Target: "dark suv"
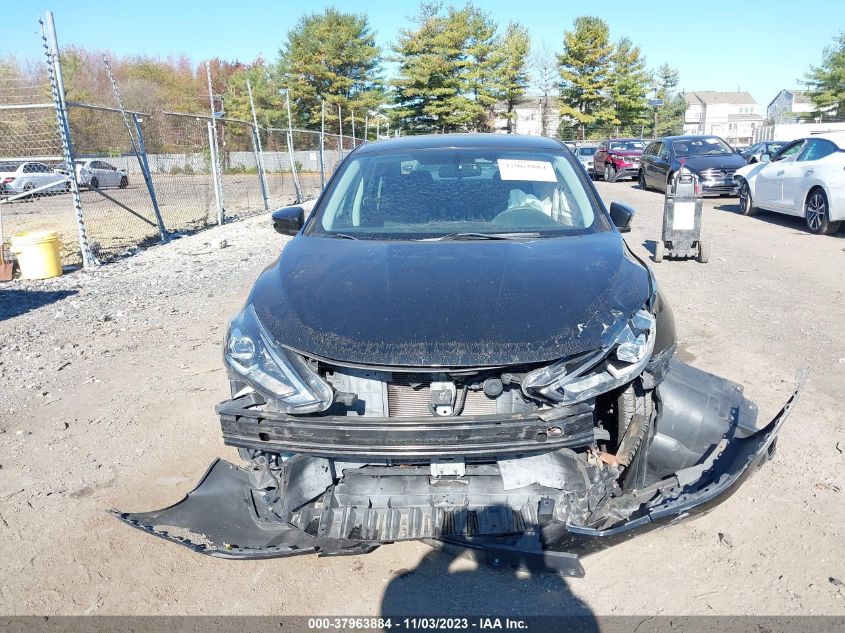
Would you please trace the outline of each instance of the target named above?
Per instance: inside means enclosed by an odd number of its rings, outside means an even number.
[[[640,158],[645,148],[645,142],[639,139],[627,138],[611,138],[601,143],[595,153],[593,161],[595,177],[601,177],[608,182],[612,182],[622,178],[636,178],[639,167]]]
[[[737,153],[722,139],[716,136],[696,135],[666,137],[653,141],[648,146],[642,156],[637,178],[641,189],[655,188],[665,192],[667,184],[682,164],[699,177],[704,195],[732,195],[736,193],[736,186],[733,179],[734,171],[746,164],[744,158]]]

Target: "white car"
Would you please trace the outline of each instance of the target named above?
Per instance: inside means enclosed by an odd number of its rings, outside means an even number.
[[[119,169],[107,162],[97,159],[81,159],[76,161],[75,160],[78,184],[87,187],[97,189],[112,187],[126,188],[129,183],[127,174],[125,170]]]
[[[0,162],[0,193],[5,197],[10,197],[22,193],[31,192],[35,195],[60,192],[66,192],[70,190],[70,184],[68,178],[63,174],[56,171],[53,167],[41,162],[30,161],[21,163],[13,162]]]
[[[839,229],[845,217],[845,133],[831,133],[794,140],[782,147],[769,161],[748,165],[737,170],[734,177],[739,187],[740,212],[745,215],[752,215],[758,209],[803,217],[809,230],[816,234],[833,234]]]
[[[593,157],[597,149],[598,145],[580,145],[575,152],[579,161],[584,167],[588,174],[593,178],[594,172],[594,166]]]

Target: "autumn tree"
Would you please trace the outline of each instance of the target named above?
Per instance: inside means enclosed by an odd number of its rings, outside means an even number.
[[[845,116],[845,32],[841,32],[834,40],[834,44],[824,50],[821,64],[817,66],[811,66],[810,70],[805,76],[804,81],[809,85],[809,95],[816,109],[814,116],[834,115],[840,117]]]
[[[598,17],[590,16],[580,16],[575,19],[573,29],[565,31],[563,52],[557,55],[560,74],[560,113],[562,118],[571,120],[578,127],[581,138],[585,138],[586,127],[611,121],[614,114],[608,99],[611,83],[613,46],[610,40],[608,25]]]
[[[279,83],[289,90],[293,109],[300,125],[315,127],[321,123],[321,102],[325,100],[327,125],[337,126],[337,108],[341,106],[345,119],[351,108],[362,113],[379,105],[385,99],[380,71],[381,51],[377,45],[366,15],[340,12],[332,7],[321,13],[314,13],[302,17],[294,28],[288,32],[286,41],[280,51],[278,66]]]

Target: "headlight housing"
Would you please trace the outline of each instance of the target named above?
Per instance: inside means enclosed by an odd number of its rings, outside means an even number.
[[[574,404],[594,397],[630,382],[644,369],[650,358],[655,346],[655,317],[646,310],[638,310],[628,321],[610,346],[564,359],[553,364],[533,371],[526,375],[522,382],[522,391],[526,396],[543,398],[564,405]]]
[[[252,305],[248,305],[243,311],[234,317],[230,323],[225,344],[224,357],[226,364],[236,376],[252,386],[286,413],[299,414],[324,411],[332,405],[333,392],[330,386],[320,378],[300,355],[275,345],[258,318]]]

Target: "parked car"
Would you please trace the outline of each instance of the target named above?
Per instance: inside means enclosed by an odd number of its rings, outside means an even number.
[[[740,211],[745,215],[752,215],[759,209],[803,217],[810,232],[818,234],[834,234],[841,226],[841,222],[845,220],[845,133],[833,133],[798,139],[784,145],[769,161],[748,165],[736,171],[735,177],[739,186]]]
[[[608,182],[612,182],[624,178],[636,178],[640,163],[640,159],[646,144],[640,139],[613,138],[602,142],[598,147],[594,155],[594,172],[597,177],[601,177]]]
[[[744,150],[739,152],[742,157],[746,160],[746,163],[751,164],[759,162],[763,162],[776,154],[787,142],[785,141],[764,141],[755,144]]]
[[[99,189],[113,187],[126,188],[129,183],[128,176],[125,170],[119,169],[105,161],[97,159],[82,159],[75,162],[77,177],[77,181],[80,186]]]
[[[586,144],[578,147],[575,153],[583,167],[592,178],[594,175],[594,163],[593,158],[597,149],[597,145],[586,145]]]
[[[733,177],[736,170],[745,165],[745,160],[730,147],[724,140],[716,136],[698,135],[686,135],[684,136],[672,136],[652,141],[643,153],[641,165],[637,175],[640,188],[645,189],[653,188],[663,191],[682,165],[698,176],[704,195],[732,195],[736,193],[736,186]]]
[[[574,153],[577,149],[577,143],[573,141],[564,141],[563,144]]]
[[[735,384],[684,364],[677,356],[673,312],[645,262],[622,241],[635,210],[615,202],[608,211],[572,153],[554,139],[531,136],[477,135],[411,136],[360,145],[348,155],[309,214],[297,205],[273,212],[274,229],[293,238],[257,280],[242,310],[231,320],[223,350],[233,396],[218,407],[225,444],[240,448],[245,466],[215,460],[195,490],[175,505],[148,513],[115,513],[128,525],[203,553],[230,558],[266,558],[318,552],[322,555],[367,553],[382,544],[411,539],[434,538],[489,551],[497,558],[580,577],[584,572],[576,556],[712,509],[773,455],[775,439],[797,396],[766,426],[757,431],[755,407]]]
[[[37,195],[69,191],[70,184],[66,176],[57,172],[46,163],[30,161],[28,162],[0,162],[0,193],[5,197],[28,192],[35,191],[32,195]]]

